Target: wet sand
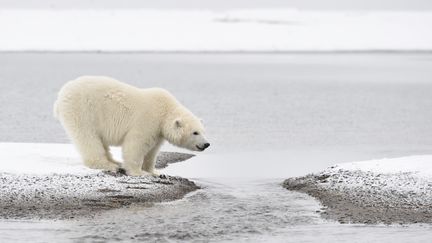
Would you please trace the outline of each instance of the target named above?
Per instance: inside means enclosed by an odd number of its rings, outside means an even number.
[[[0,208],[0,218],[5,219],[68,219],[80,217],[92,217],[103,211],[119,208],[133,204],[149,206],[156,202],[162,202],[180,199],[188,193],[200,189],[195,183],[184,178],[162,175],[158,177],[149,176],[133,177],[118,173],[107,173],[101,172],[96,174],[81,175],[69,174],[52,174],[40,175],[22,174],[0,173],[0,180],[3,185],[0,189]],[[158,156],[156,167],[163,168],[172,163],[183,161],[194,155],[171,152],[163,152]]]
[[[341,223],[386,224],[432,223],[432,184],[429,180],[420,178],[413,176],[409,173],[387,174],[377,174],[369,172],[357,171],[340,170],[336,173],[329,173],[329,171],[324,171],[320,173],[307,175],[302,177],[290,178],[283,182],[283,187],[290,190],[307,193],[320,201],[324,207],[319,211],[322,217],[326,219],[335,220]],[[412,188],[413,186],[421,190],[410,190],[404,188]],[[388,187],[387,184],[394,184],[399,187]]]

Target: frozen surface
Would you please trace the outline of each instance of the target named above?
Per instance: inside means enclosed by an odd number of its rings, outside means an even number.
[[[0,50],[7,51],[31,50],[36,51],[272,51],[305,51],[309,50],[322,51],[347,50],[432,50],[432,35],[430,29],[432,18],[432,12],[387,12],[383,11],[365,12],[300,11],[287,9],[249,10],[239,10],[223,12],[198,11],[154,10],[13,10],[0,10],[0,31],[3,35],[0,39]]]

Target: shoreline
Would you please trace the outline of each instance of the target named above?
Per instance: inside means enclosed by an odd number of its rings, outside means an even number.
[[[100,172],[92,173],[76,173],[72,172],[67,174],[57,173],[40,174],[20,173],[0,172],[0,179],[3,185],[0,189],[0,208],[0,218],[5,219],[72,219],[78,217],[92,217],[101,212],[134,204],[151,206],[155,203],[177,200],[182,198],[187,194],[200,188],[194,182],[184,178],[164,175],[157,177],[150,176],[132,177],[117,173]],[[194,155],[174,152],[160,152],[156,164],[156,168],[164,168],[169,164],[187,160]]]
[[[305,176],[286,179],[282,185],[286,189],[305,193],[319,200],[323,207],[320,213],[323,218],[336,221],[343,223],[378,224],[382,223],[387,225],[396,224],[432,223],[432,180],[427,177],[419,176],[417,172],[379,173],[372,171],[368,171],[357,169],[346,169],[337,165],[315,174],[310,174]]]

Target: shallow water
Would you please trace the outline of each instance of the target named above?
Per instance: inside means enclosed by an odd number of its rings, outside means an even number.
[[[331,164],[365,159],[432,153],[432,111],[432,54],[157,54],[70,54],[0,53],[0,103],[5,104],[0,111],[0,141],[37,142],[67,142],[66,136],[51,114],[56,92],[65,81],[83,74],[100,74],[109,75],[139,86],[161,86],[170,90],[193,111],[204,119],[212,145],[210,150],[186,162],[171,165],[164,172],[191,178],[204,188],[179,201],[157,204],[151,207],[134,206],[106,212],[93,219],[78,219],[67,221],[0,221],[0,240],[5,241],[23,241],[28,240],[44,242],[62,239],[66,241],[119,241],[123,240],[172,241],[280,241],[287,242],[318,241],[323,242],[346,241],[357,242],[407,241],[426,242],[432,238],[431,226],[377,226],[345,225],[324,221],[319,216],[320,205],[314,199],[299,193],[286,191],[279,184],[284,178],[302,175],[323,169]]]
[[[204,240],[210,239],[217,240],[225,240],[252,235],[257,235],[277,229],[282,225],[291,225],[312,224],[319,220],[318,216],[312,213],[317,205],[300,193],[287,193],[275,183],[252,183],[248,182],[229,184],[217,184],[213,182],[201,182],[205,188],[190,195],[185,199],[177,202],[160,204],[150,208],[142,208],[138,207],[120,210],[103,215],[85,223],[81,221],[79,224],[89,226],[83,228],[88,232],[79,238],[84,239],[88,238],[88,234],[93,235],[96,229],[100,230],[102,224],[106,230],[113,227],[106,223],[116,221],[121,218],[128,222],[116,224],[120,229],[104,235],[106,239],[115,238],[120,239],[130,237],[130,233],[134,232],[133,237],[137,240]],[[125,218],[125,214],[130,216]],[[132,212],[134,216],[130,217]]]

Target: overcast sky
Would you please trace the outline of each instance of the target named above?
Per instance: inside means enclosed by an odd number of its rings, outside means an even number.
[[[432,10],[432,0],[0,0],[0,8],[97,8],[147,8],[170,9],[174,8],[189,9],[198,9],[225,10],[243,8],[287,8],[329,10]]]

